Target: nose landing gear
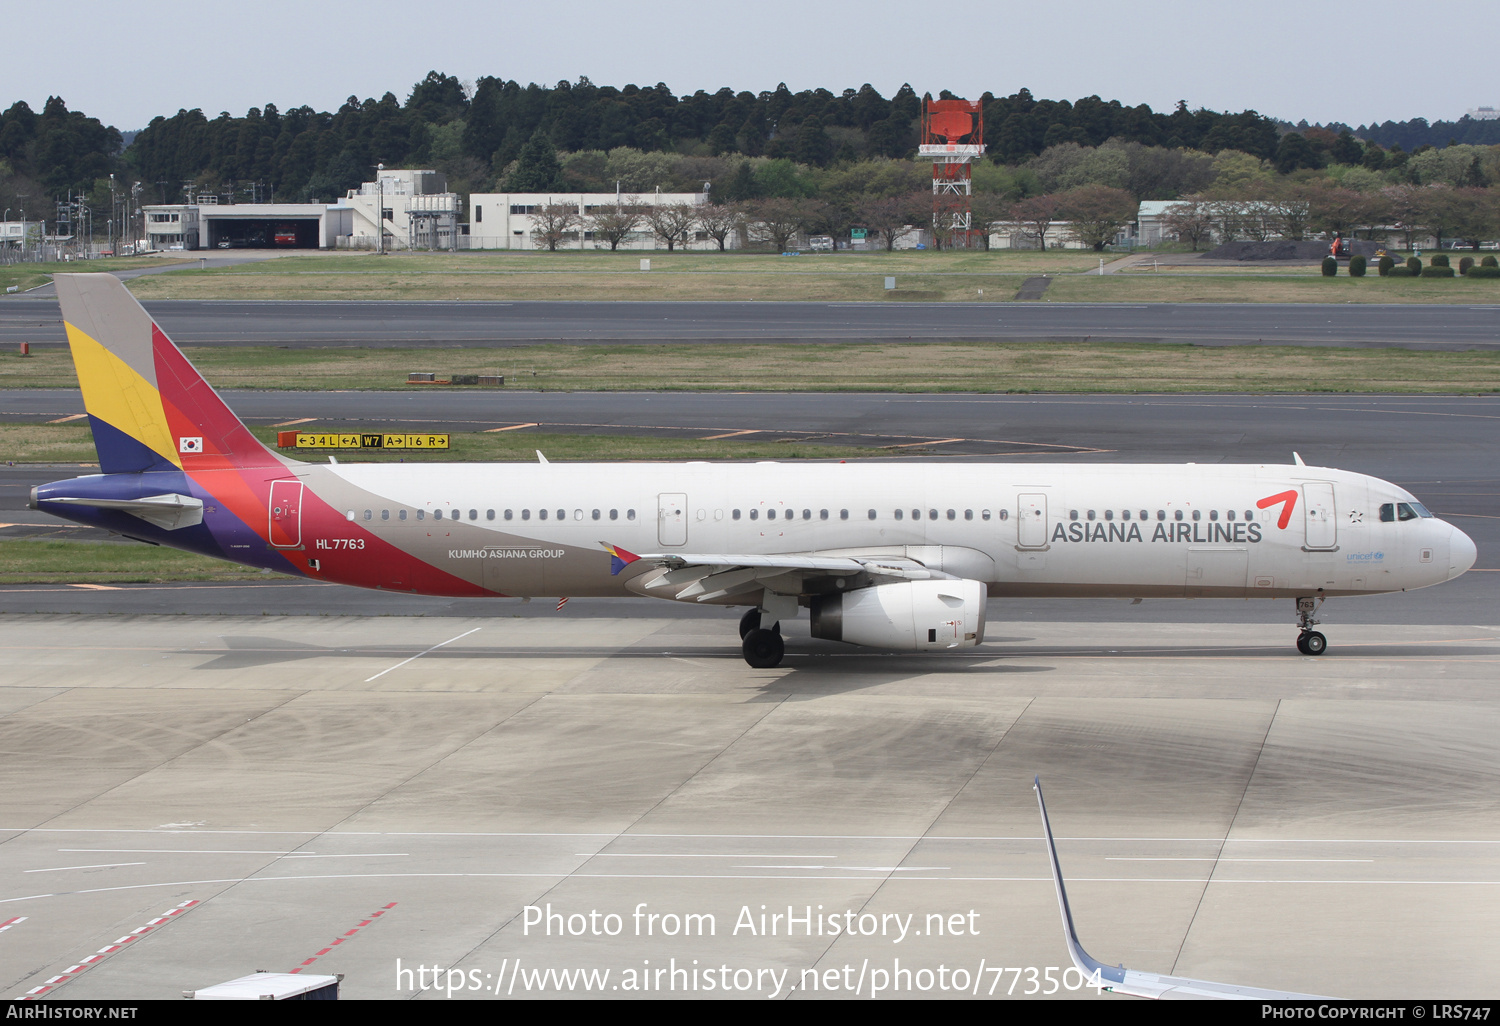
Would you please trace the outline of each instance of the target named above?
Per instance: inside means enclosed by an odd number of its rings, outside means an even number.
[[[1297,601],[1298,623],[1301,632],[1296,643],[1297,650],[1304,655],[1318,656],[1326,652],[1328,642],[1324,634],[1312,629],[1320,622],[1314,618],[1315,609],[1323,600],[1323,596],[1315,597],[1299,597]]]

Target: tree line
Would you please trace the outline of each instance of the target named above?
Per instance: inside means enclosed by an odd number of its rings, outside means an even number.
[[[887,98],[870,86],[843,90],[700,91],[679,98],[665,86],[597,86],[585,78],[548,87],[489,77],[468,83],[433,70],[401,101],[395,95],[348,101],[337,110],[251,108],[243,117],[186,110],[154,119],[122,149],[122,134],[51,97],[39,115],[19,101],[0,115],[0,204],[34,213],[53,200],[79,193],[108,210],[108,174],[136,187],[139,202],[175,202],[204,191],[232,201],[331,201],[374,176],[374,164],[444,171],[454,192],[600,192],[705,191],[718,204],[784,201],[822,212],[807,222],[837,237],[891,206],[930,209],[930,164],[915,160],[921,99],[909,85]],[[1106,197],[1116,212],[1145,199],[1195,197],[1202,203],[1276,199],[1291,190],[1323,186],[1371,196],[1395,187],[1470,189],[1483,200],[1500,177],[1500,146],[1460,143],[1438,146],[1361,138],[1345,126],[1287,126],[1252,111],[1221,113],[1178,105],[1169,113],[1090,97],[1073,102],[1037,99],[1024,89],[1010,95],[980,97],[988,156],[973,167],[975,217],[997,210],[1011,221],[1019,203],[1069,212],[1080,221]],[[1499,123],[1462,121],[1466,129]]]

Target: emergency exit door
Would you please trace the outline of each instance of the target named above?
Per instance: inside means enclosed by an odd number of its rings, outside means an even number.
[[[663,493],[659,495],[658,512],[659,543],[664,546],[681,546],[687,543],[687,503],[685,493]]]
[[[301,510],[304,484],[299,480],[279,480],[272,482],[269,500],[269,537],[271,546],[279,548],[296,548],[301,546]]]
[[[1333,483],[1323,482],[1304,482],[1303,487],[1306,548],[1329,550],[1337,548],[1337,524]]]

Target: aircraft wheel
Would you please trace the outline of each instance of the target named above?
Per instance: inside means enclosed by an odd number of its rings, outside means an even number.
[[[750,632],[759,629],[761,621],[761,614],[758,607],[752,607],[741,618],[739,624],[739,635],[743,641]]]
[[[757,628],[746,635],[742,643],[742,652],[747,663],[753,668],[773,668],[779,665],[784,655],[784,641],[779,632]]]
[[[1323,654],[1327,647],[1327,639],[1322,633],[1315,631],[1305,633],[1301,640],[1302,651],[1308,655],[1317,656]]]
[[[1307,634],[1304,632],[1298,635],[1296,642],[1296,647],[1299,652],[1304,655],[1309,654],[1306,647],[1306,640]]]

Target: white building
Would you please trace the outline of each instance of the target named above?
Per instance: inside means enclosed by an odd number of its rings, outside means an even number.
[[[384,248],[388,251],[415,249],[456,249],[459,245],[461,202],[457,194],[448,192],[445,175],[433,170],[381,170],[376,181],[365,183],[348,193],[338,206],[351,211],[351,226],[346,240],[339,245],[354,248],[377,248],[377,233],[384,233]]]
[[[233,248],[300,249],[335,248],[340,237],[349,236],[352,212],[346,208],[319,203],[305,204],[219,204],[215,195],[201,195],[196,204],[144,206],[147,250],[229,249]]]
[[[193,250],[199,248],[198,204],[173,204],[169,205],[148,205],[142,207],[145,232],[145,247],[149,250]]]
[[[18,251],[27,245],[34,244],[40,237],[42,226],[40,222],[30,221],[7,221],[0,223],[0,247]]]
[[[562,204],[574,207],[582,223],[559,248],[576,249],[608,249],[609,245],[588,229],[587,218],[617,205],[644,207],[667,205],[702,206],[707,202],[707,193],[673,193],[654,192],[642,194],[591,193],[513,193],[471,194],[469,201],[469,233],[463,244],[470,249],[538,249],[533,237],[534,215],[544,206]],[[650,250],[667,248],[642,221],[641,225],[619,244],[619,249]],[[701,250],[718,248],[718,243],[701,230],[694,230],[686,242],[678,244],[680,248]],[[726,241],[727,248],[738,248],[741,241],[732,233]]]
[[[991,225],[990,248],[996,250],[1015,249],[1024,250],[1039,249],[1038,239],[1028,226],[1015,222],[1002,221]],[[1071,233],[1071,221],[1054,221],[1047,228],[1043,237],[1046,249],[1090,249],[1089,245],[1076,239]]]

